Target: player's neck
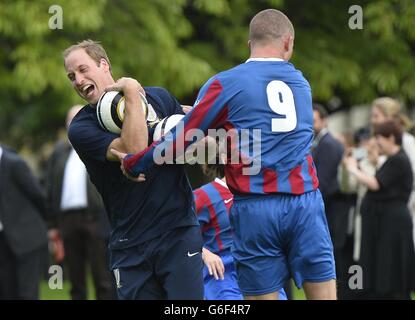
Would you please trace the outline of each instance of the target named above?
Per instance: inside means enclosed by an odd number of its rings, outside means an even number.
[[[252,48],[250,57],[251,59],[260,58],[277,58],[284,59],[284,55],[282,51],[277,48],[268,46],[266,47],[260,47]]]

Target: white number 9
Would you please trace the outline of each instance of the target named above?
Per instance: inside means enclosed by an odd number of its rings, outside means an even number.
[[[287,84],[281,81],[277,80],[272,80],[267,86],[267,93],[268,103],[270,107],[273,111],[279,115],[286,117],[282,118],[273,118],[271,124],[272,132],[287,132],[291,131],[295,129],[297,124],[297,119],[295,106],[293,94],[291,90]]]

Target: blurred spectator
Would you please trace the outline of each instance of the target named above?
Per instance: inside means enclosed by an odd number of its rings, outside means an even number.
[[[349,273],[348,272],[352,255],[352,241],[348,226],[349,226],[351,208],[355,203],[355,194],[346,194],[341,192],[338,180],[338,167],[340,166],[343,155],[344,149],[343,145],[328,132],[327,125],[327,119],[328,115],[323,106],[317,104],[313,104],[315,138],[313,144],[312,154],[316,166],[320,187],[324,202],[328,224],[334,248],[334,254],[336,262],[336,268],[338,292],[338,299],[347,299]]]
[[[377,170],[375,176],[366,173],[359,167],[356,159],[350,156],[344,160],[347,170],[356,177],[359,182],[367,186],[368,190],[361,204],[362,224],[362,243],[360,259],[360,264],[363,269],[363,287],[369,298],[406,299],[410,299],[410,291],[415,288],[415,257],[412,233],[412,222],[407,204],[411,192],[413,181],[412,170],[408,157],[402,149],[402,132],[397,123],[391,120],[375,126],[374,132],[380,153],[385,154],[387,158],[383,165]]]
[[[39,299],[39,284],[41,273],[41,262],[47,242],[47,229],[42,217],[45,212],[45,194],[38,181],[33,175],[26,162],[15,153],[4,146],[0,145],[0,299]]]
[[[406,152],[411,164],[413,174],[415,175],[415,137],[408,132],[414,128],[414,123],[405,115],[402,112],[401,104],[396,100],[389,97],[380,97],[382,98],[375,99],[372,104],[371,121],[372,126],[379,124],[387,120],[395,120],[399,122],[404,129],[402,141],[402,149]],[[415,181],[414,183],[409,201],[409,208],[412,215],[413,221],[415,224]],[[412,234],[415,239],[415,227]]]
[[[330,205],[329,200],[339,192],[339,185],[337,179],[337,168],[341,161],[343,153],[343,145],[330,134],[327,128],[327,119],[328,115],[323,106],[317,104],[313,104],[314,124],[314,132],[315,134],[312,146],[312,154],[315,163],[320,184],[319,187],[324,199],[328,201],[325,206]]]
[[[357,160],[359,168],[368,175],[374,176],[376,171],[386,159],[385,155],[380,157],[376,140],[376,139],[372,137],[370,128],[360,128],[354,135],[354,147],[346,151],[345,159],[350,156]],[[339,176],[340,188],[343,193],[355,193],[357,197],[354,209],[354,220],[349,227],[353,229],[353,261],[356,262],[360,259],[361,233],[361,216],[360,209],[363,198],[367,191],[367,186],[357,180],[355,176],[349,173],[345,166],[346,161],[343,161],[343,165],[339,167]]]
[[[109,228],[103,204],[100,196],[88,178],[85,167],[67,139],[57,143],[48,162],[46,182],[47,190],[47,200],[48,210],[55,218],[59,231],[62,235],[65,254],[65,265],[68,269],[71,286],[71,297],[75,300],[87,300],[87,289],[86,285],[87,271],[87,265],[90,264],[97,299],[113,299],[115,295],[111,273],[108,268],[107,246],[109,234]],[[73,118],[82,107],[74,106],[67,112],[66,127],[68,127]],[[59,236],[54,232],[55,237]]]

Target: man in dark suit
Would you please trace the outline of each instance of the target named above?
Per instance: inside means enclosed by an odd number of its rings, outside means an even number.
[[[45,213],[45,194],[38,181],[33,175],[30,169],[23,159],[19,157],[16,153],[4,146],[0,145],[0,299],[38,299],[42,257],[47,244],[47,230],[41,215]]]
[[[75,300],[85,300],[87,296],[86,283],[87,265],[90,264],[95,287],[96,299],[113,299],[115,295],[115,289],[112,284],[111,275],[108,268],[107,248],[109,233],[109,226],[103,204],[100,196],[88,177],[85,167],[67,139],[57,143],[48,162],[46,182],[47,190],[47,204],[48,212],[56,219],[59,232],[62,234],[65,253],[65,264],[68,269],[71,286],[71,297]],[[75,106],[68,111],[66,122],[67,128],[75,115],[83,107]]]
[[[327,128],[327,120],[328,114],[324,107],[318,104],[313,104],[314,124],[314,140],[312,146],[312,154],[315,163],[320,184],[319,187],[324,199],[326,200],[334,196],[339,192],[339,185],[337,177],[338,167],[342,160],[344,149],[341,143],[330,134]]]
[[[338,179],[338,169],[343,157],[344,149],[343,145],[328,132],[327,125],[327,120],[328,114],[324,107],[318,104],[313,104],[314,124],[315,135],[312,147],[312,153],[315,164],[320,185],[319,187],[322,194],[325,205],[327,220],[334,248],[338,289],[338,299],[345,299],[350,291],[348,287],[348,270],[350,266],[353,245],[350,242],[352,238],[350,234],[351,219],[350,215],[355,202],[355,195],[345,194],[341,193]]]

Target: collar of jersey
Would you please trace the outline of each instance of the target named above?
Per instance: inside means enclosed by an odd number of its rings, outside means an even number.
[[[283,59],[279,58],[248,58],[250,59],[246,60],[246,63],[253,61],[264,61],[269,62],[276,61],[280,62],[284,61]]]
[[[222,180],[218,178],[215,178],[215,182],[227,188],[228,188],[225,182]]]

